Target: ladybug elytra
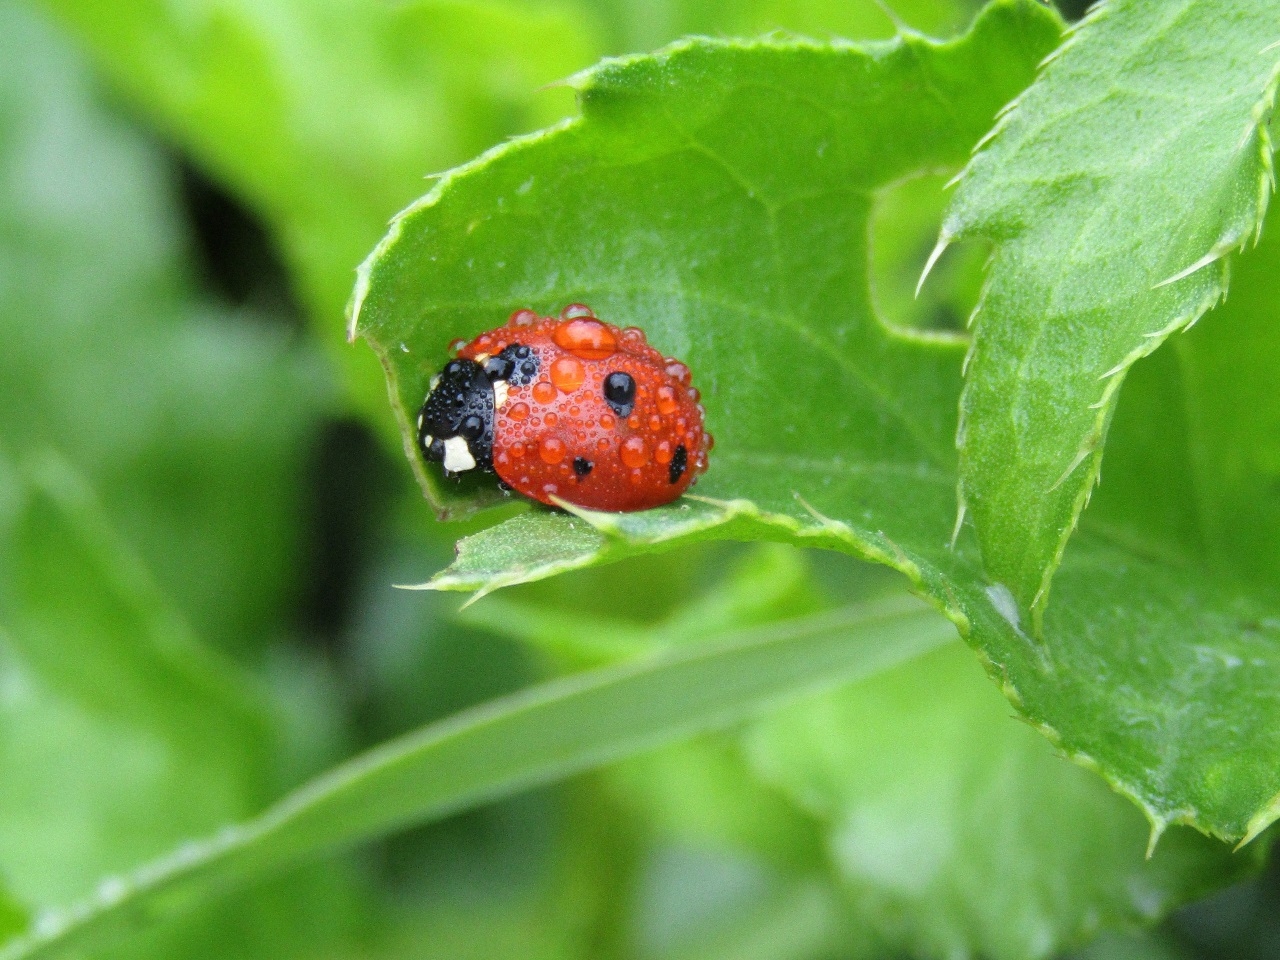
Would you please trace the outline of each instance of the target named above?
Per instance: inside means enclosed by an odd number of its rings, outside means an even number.
[[[572,303],[557,317],[543,317],[531,310],[517,310],[505,325],[453,346],[454,356],[432,382],[418,420],[418,442],[424,458],[441,464],[447,477],[475,470],[495,473],[506,486],[547,505],[558,499],[586,508],[607,511],[632,511],[658,506],[678,498],[705,470],[713,439],[704,429],[704,411],[687,366],[654,350],[638,327],[619,328],[599,320],[588,306]]]

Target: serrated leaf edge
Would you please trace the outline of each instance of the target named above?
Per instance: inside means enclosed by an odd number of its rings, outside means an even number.
[[[1267,121],[1273,111],[1280,82],[1280,64],[1278,60],[1252,110],[1252,122],[1239,143],[1242,152],[1254,138],[1261,168],[1252,211],[1245,211],[1238,221],[1227,225],[1207,253],[1186,268],[1155,284],[1155,288],[1175,283],[1215,263],[1222,263],[1221,281],[1196,304],[1161,329],[1144,335],[1145,341],[1099,378],[1108,381],[1101,398],[1089,407],[1100,412],[1075,457],[1049,490],[1059,487],[1088,460],[1088,474],[1072,507],[1070,521],[1061,533],[1053,556],[1046,566],[1031,605],[1032,630],[1037,637],[1043,637],[1043,618],[1048,602],[1051,583],[1101,475],[1101,464],[1106,434],[1124,375],[1137,361],[1153,353],[1171,334],[1191,329],[1204,314],[1226,298],[1229,282],[1227,254],[1237,249],[1243,253],[1251,236],[1255,245],[1260,237],[1271,194],[1275,189],[1274,150]],[[959,184],[971,171],[977,156],[1000,137],[1032,88],[1043,79],[1062,54],[1079,42],[1080,37],[1110,15],[1114,0],[1099,0],[1081,20],[1066,29],[1063,43],[1040,62],[1038,75],[1026,89],[1002,108],[991,130],[973,148],[971,159],[947,186]],[[971,341],[962,366],[965,381],[960,400],[956,444],[963,457],[969,384],[967,370],[978,345],[976,336]],[[965,233],[945,219],[936,245],[920,284],[945,247]],[[957,533],[967,512],[963,468],[957,482]],[[988,285],[985,279],[967,327],[975,325],[987,295]],[[1259,50],[1259,57],[1280,47],[1279,41]]]

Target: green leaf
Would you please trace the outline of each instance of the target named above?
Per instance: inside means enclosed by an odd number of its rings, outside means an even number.
[[[182,749],[230,756],[242,761],[248,744],[265,745],[271,718],[246,677],[196,640],[182,615],[165,598],[137,558],[120,542],[82,479],[62,460],[49,456],[32,460],[10,492],[19,494],[1,523],[0,622],[5,626],[12,649],[52,689],[98,715],[166,739]]]
[[[1072,543],[1039,636],[1008,586],[990,581],[967,532],[949,549],[956,515],[955,413],[960,390],[960,348],[936,337],[886,328],[871,308],[865,237],[873,194],[904,178],[961,163],[1000,103],[1013,96],[1056,40],[1057,21],[1035,5],[997,1],[958,41],[939,45],[912,36],[869,49],[782,42],[681,44],[658,55],[608,63],[580,78],[583,117],[546,133],[501,148],[451,173],[400,218],[364,268],[357,290],[357,324],[386,362],[393,401],[412,452],[411,420],[452,338],[472,336],[522,305],[548,312],[574,300],[589,303],[607,320],[643,326],[657,346],[691,363],[717,444],[695,497],[639,514],[528,512],[460,543],[458,561],[429,586],[485,591],[699,539],[772,539],[845,551],[896,568],[951,616],[1019,712],[1062,750],[1141,805],[1157,835],[1170,823],[1188,823],[1228,840],[1252,837],[1280,811],[1280,743],[1273,724],[1280,622],[1266,601],[1151,546],[1147,530],[1101,524]],[[410,453],[427,494],[444,515],[464,515],[497,495],[443,481]],[[1173,479],[1153,471],[1138,474],[1139,499],[1181,515],[1189,509],[1162,496]]]
[[[1008,707],[958,644],[912,662],[854,688],[796,704],[752,725],[746,739],[755,770],[829,825],[828,848],[861,923],[885,940],[886,952],[917,956],[982,956],[1005,960],[1048,957],[1102,929],[1151,922],[1173,907],[1244,876],[1261,865],[1261,856],[1233,856],[1224,847],[1185,829],[1172,832],[1151,860],[1146,860],[1147,827],[1140,814],[1093,775],[1057,757],[1041,737],[1009,716]]]
[[[962,505],[973,519],[989,578],[1005,585],[1038,628],[1054,571],[1098,477],[1106,431],[1125,372],[1173,333],[1195,323],[1227,290],[1227,253],[1257,237],[1274,182],[1268,125],[1280,71],[1280,17],[1269,0],[1182,0],[1157,4],[1134,0],[1110,0],[1097,6],[1055,55],[1039,79],[1004,116],[967,169],[942,228],[939,246],[978,235],[996,243],[968,362],[959,433]]]
[[[87,900],[48,917],[46,925],[0,950],[2,960],[60,955],[130,917],[161,913],[223,887],[314,855],[575,773],[698,731],[722,726],[807,691],[866,677],[944,643],[955,634],[950,624],[914,603],[905,608],[901,603],[854,608],[749,633],[687,651],[658,655],[556,681],[464,713],[387,744],[336,769],[281,801],[256,819],[199,843],[189,844],[114,884],[110,896]]]
[[[268,711],[244,676],[199,644],[132,554],[119,542],[80,478],[56,458],[43,458],[18,474],[0,459],[0,761],[0,872],[23,901],[37,908],[85,895],[101,877],[136,866],[189,836],[206,832],[257,809],[272,730]]]
[[[304,0],[203,0],[180,8],[155,0],[110,9],[94,0],[45,1],[86,42],[110,77],[208,171],[250,203],[279,239],[314,328],[345,372],[356,402],[373,418],[386,422],[382,377],[366,354],[345,348],[340,333],[353,270],[382,233],[389,218],[421,191],[424,178],[513,133],[550,122],[563,114],[568,98],[562,93],[533,100],[534,90],[590,63],[598,53],[589,20],[553,6],[444,0],[372,5],[355,0],[315,3]]]
[[[520,304],[555,310],[570,297],[587,301],[607,318],[643,323],[653,342],[690,362],[711,401],[709,423],[721,444],[714,488],[798,512],[790,492],[820,479],[831,499],[853,500],[895,484],[901,474],[927,488],[899,510],[915,528],[934,510],[931,486],[950,487],[954,414],[947,409],[957,376],[955,345],[921,351],[916,343],[890,338],[871,314],[866,286],[866,223],[872,192],[917,172],[961,163],[1000,105],[1022,88],[1057,37],[1057,19],[1035,5],[1001,3],[962,41],[940,45],[912,35],[873,52],[782,40],[743,44],[690,41],[657,57],[621,60],[579,77],[583,119],[496,152],[443,178],[432,192],[400,216],[358,280],[352,327],[371,340],[388,369],[394,404],[406,432],[451,340],[492,326]],[[835,417],[797,403],[832,388],[841,385]],[[419,466],[420,476],[444,509],[461,505]],[[646,278],[639,265],[647,260],[663,273]],[[937,95],[911,98],[905,91],[923,88]]]
[[[1274,279],[1280,270],[1280,230],[1273,216],[1256,249],[1232,260],[1232,290],[1227,302],[1132,371],[1111,427],[1106,484],[1100,487],[1083,523],[1122,541],[1140,538],[1144,550],[1182,565],[1196,565],[1215,580],[1243,585],[1275,609],[1280,581],[1280,398],[1272,388],[1280,364]],[[1158,498],[1145,495],[1151,488],[1168,491]]]

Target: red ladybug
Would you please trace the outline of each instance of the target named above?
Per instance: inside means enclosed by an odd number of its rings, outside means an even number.
[[[447,477],[476,469],[495,473],[506,486],[548,505],[556,498],[587,508],[608,511],[632,511],[658,506],[678,498],[705,470],[713,439],[704,429],[704,412],[687,366],[654,350],[637,327],[620,328],[600,321],[589,307],[572,303],[557,318],[541,317],[531,310],[516,310],[506,325],[454,346],[456,355],[433,381],[418,420],[418,442],[425,459],[441,463]]]

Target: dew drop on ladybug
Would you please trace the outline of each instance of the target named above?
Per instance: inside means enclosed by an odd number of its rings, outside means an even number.
[[[451,346],[452,358],[432,381],[418,421],[418,443],[424,459],[441,464],[446,476],[456,477],[471,471],[495,473],[503,486],[550,505],[559,499],[587,508],[608,511],[633,511],[666,504],[683,494],[704,470],[713,441],[703,428],[703,411],[687,365],[650,347],[644,332],[635,326],[620,328],[601,319],[589,305],[568,304],[555,316],[542,316],[530,309],[516,310],[505,325]]]

